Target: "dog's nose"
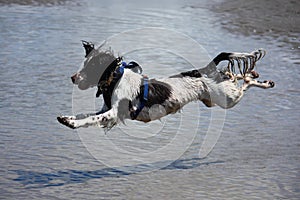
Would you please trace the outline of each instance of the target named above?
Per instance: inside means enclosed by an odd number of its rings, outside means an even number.
[[[74,84],[75,84],[78,77],[78,73],[75,73],[72,77],[71,75],[71,79],[73,83]]]

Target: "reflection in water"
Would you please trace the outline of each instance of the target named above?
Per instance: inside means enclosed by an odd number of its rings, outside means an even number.
[[[164,166],[165,164],[163,160],[162,162],[158,163],[145,164],[141,165],[125,167],[116,169],[114,168],[105,168],[98,170],[85,170],[63,170],[51,173],[45,173],[30,171],[18,170],[14,170],[19,176],[13,180],[21,183],[28,188],[40,188],[54,186],[60,186],[68,184],[80,183],[84,183],[92,179],[113,178],[117,178],[121,176],[125,176],[140,173],[148,172],[152,169],[154,165]],[[193,158],[191,159],[187,159],[177,160],[166,167],[160,169],[163,170],[174,170],[191,169],[196,168],[202,166],[207,166],[207,165],[223,163],[223,161],[203,162],[203,160],[199,158]],[[165,161],[167,165],[171,161]]]

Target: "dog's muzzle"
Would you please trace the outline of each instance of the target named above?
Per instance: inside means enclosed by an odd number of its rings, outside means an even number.
[[[72,76],[71,77],[72,83],[79,86],[77,87],[82,90],[85,90],[89,88],[90,87],[92,86],[84,79],[80,73],[77,73]]]
[[[75,73],[72,77],[71,75],[71,79],[73,84],[78,84],[80,77],[79,73]]]

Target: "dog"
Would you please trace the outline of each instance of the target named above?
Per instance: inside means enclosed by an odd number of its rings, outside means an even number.
[[[120,122],[124,122],[125,119],[137,120],[144,122],[148,122],[159,119],[169,114],[175,113],[185,105],[192,101],[202,101],[208,108],[217,105],[225,109],[232,108],[241,100],[244,95],[245,91],[251,87],[256,87],[265,89],[274,87],[275,83],[271,80],[262,82],[255,80],[260,76],[254,69],[257,62],[265,56],[266,51],[261,48],[250,53],[231,53],[223,52],[219,54],[204,68],[184,72],[160,79],[150,79],[146,76],[142,74],[142,67],[136,62],[132,61],[128,63],[124,62],[124,58],[115,56],[112,50],[104,50],[100,47],[96,49],[91,42],[82,41],[86,53],[83,68],[71,77],[73,84],[77,85],[79,89],[84,90],[94,87],[99,88],[95,97],[103,96],[104,104],[101,110],[97,113],[81,114],[74,116],[60,116],[56,119],[64,125],[73,129],[98,125],[103,128],[110,129]],[[223,69],[216,68],[222,61],[226,61],[227,65]]]

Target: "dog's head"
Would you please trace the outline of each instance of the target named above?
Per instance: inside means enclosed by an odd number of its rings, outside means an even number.
[[[100,81],[103,80],[108,80],[111,74],[119,65],[122,59],[121,57],[115,57],[112,51],[110,50],[103,51],[101,48],[95,49],[93,44],[85,41],[83,41],[83,45],[85,49],[86,53],[85,57],[86,57],[85,61],[84,61],[82,69],[71,77],[73,84],[78,85],[78,89],[85,90],[91,87],[97,86]]]

